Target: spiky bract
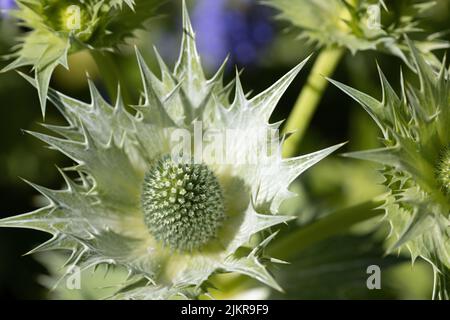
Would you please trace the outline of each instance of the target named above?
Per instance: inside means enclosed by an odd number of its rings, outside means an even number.
[[[20,43],[17,50],[10,56],[15,60],[4,68],[4,72],[24,66],[32,66],[34,70],[42,111],[45,115],[46,100],[49,84],[54,69],[59,65],[68,68],[68,55],[82,49],[99,50],[113,50],[137,29],[142,27],[144,22],[150,17],[154,15],[159,3],[157,0],[140,0],[134,1],[124,0],[17,0],[17,9],[11,10],[10,14],[20,20],[20,24],[31,30],[19,39]]]
[[[413,84],[405,84],[402,76],[401,84],[402,92],[401,96],[397,95],[381,71],[379,71],[383,88],[383,98],[381,102],[367,95],[340,83],[333,81],[337,86],[360,103],[376,122],[383,133],[384,148],[348,154],[356,158],[375,161],[385,165],[383,172],[386,186],[391,190],[385,204],[386,217],[391,226],[395,243],[391,249],[408,248],[414,260],[419,256],[432,263],[436,276],[435,297],[449,298],[450,236],[449,229],[450,199],[446,190],[448,155],[447,151],[450,144],[450,75],[443,61],[440,70],[435,70],[410,42],[409,45],[416,71],[420,81],[420,88]]]

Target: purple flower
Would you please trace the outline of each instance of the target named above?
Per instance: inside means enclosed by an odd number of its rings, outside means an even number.
[[[224,21],[226,14],[225,8],[226,0],[200,0],[197,5],[193,15],[194,28],[196,31],[196,37],[198,49],[202,53],[203,63],[207,66],[214,67],[224,59],[228,53],[228,45],[226,40],[227,36],[227,27]]]
[[[199,50],[203,57],[205,65],[212,68],[218,67],[228,53],[233,61],[239,65],[248,66],[257,62],[260,53],[270,42],[273,37],[273,28],[270,22],[271,13],[270,9],[258,5],[256,1],[252,0],[239,0],[235,6],[231,6],[227,0],[199,0],[194,12],[193,18]]]
[[[2,14],[7,14],[8,11],[15,8],[16,7],[16,3],[15,0],[0,0],[0,16],[4,15]]]

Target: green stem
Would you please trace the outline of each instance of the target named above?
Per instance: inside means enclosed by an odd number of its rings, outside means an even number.
[[[307,82],[301,92],[293,109],[283,130],[283,133],[295,132],[286,141],[283,147],[283,157],[291,157],[295,155],[299,144],[305,132],[308,127],[316,108],[320,102],[324,92],[328,85],[328,82],[325,77],[329,77],[333,74],[345,51],[343,48],[332,47],[330,48],[324,48],[319,55],[308,78]]]
[[[279,259],[289,259],[300,251],[314,244],[346,231],[357,223],[362,222],[375,217],[383,213],[383,210],[379,208],[384,202],[383,195],[374,199],[355,206],[343,209],[329,215],[309,225],[300,228],[296,231],[274,242],[267,249],[267,253],[270,257],[272,255]]]
[[[115,101],[117,94],[119,94],[117,91],[118,86],[120,83],[122,98],[126,105],[130,105],[132,101],[127,86],[120,80],[122,79],[120,70],[119,70],[117,58],[113,54],[109,52],[101,52],[93,50],[92,49],[91,54],[95,61],[100,73],[101,78],[106,88],[108,94],[111,101]]]

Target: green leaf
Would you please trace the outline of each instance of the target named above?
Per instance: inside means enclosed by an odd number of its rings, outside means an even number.
[[[275,272],[275,276],[285,291],[285,295],[273,292],[271,298],[276,299],[282,298],[286,299],[351,299],[396,298],[394,287],[391,283],[384,281],[387,270],[393,266],[406,260],[401,258],[384,257],[383,242],[378,240],[372,235],[351,235],[347,234],[330,238],[298,252],[292,259],[290,264]],[[372,265],[378,265],[381,270],[381,290],[369,290],[366,283],[369,276],[366,269]]]

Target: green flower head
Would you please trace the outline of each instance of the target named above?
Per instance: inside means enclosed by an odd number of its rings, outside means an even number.
[[[158,6],[158,0],[141,0],[137,1],[123,0],[17,0],[18,9],[12,10],[10,14],[20,20],[20,24],[30,30],[27,34],[20,38],[18,50],[10,55],[15,60],[2,70],[4,72],[24,66],[32,66],[34,70],[42,111],[45,115],[45,105],[50,79],[55,68],[59,65],[68,68],[67,56],[70,54],[83,49],[98,50],[113,50],[137,29],[142,27],[145,20],[152,16]]]
[[[449,194],[450,190],[450,149],[446,149],[442,154],[440,162],[436,169],[436,172],[437,178],[442,189],[445,194]]]
[[[114,106],[109,106],[90,82],[91,103],[87,104],[53,90],[49,90],[49,98],[67,120],[68,126],[47,126],[61,137],[57,137],[36,133],[31,133],[75,161],[77,165],[60,171],[68,187],[63,190],[53,190],[31,184],[49,200],[49,205],[30,213],[0,220],[0,226],[37,229],[52,234],[52,238],[32,252],[65,248],[73,252],[67,263],[84,269],[101,264],[117,265],[130,271],[130,278],[113,298],[147,299],[168,298],[176,296],[194,297],[207,290],[209,276],[221,272],[235,272],[249,276],[277,289],[281,289],[268,271],[264,262],[277,261],[264,256],[264,248],[275,235],[271,228],[294,218],[278,214],[281,202],[294,195],[288,189],[291,182],[307,169],[337,149],[340,145],[299,157],[283,159],[279,150],[284,140],[275,134],[281,123],[269,123],[270,116],[283,93],[307,61],[302,62],[268,89],[250,99],[244,93],[238,74],[231,84],[223,85],[224,64],[211,79],[205,77],[195,45],[194,34],[184,5],[183,37],[179,59],[172,73],[157,54],[161,74],[160,78],[151,72],[138,52],[137,57],[144,87],[142,100],[134,113],[128,112],[119,97]],[[229,95],[234,88],[232,103]],[[77,178],[70,177],[72,170]]]
[[[386,217],[391,226],[395,243],[392,249],[408,248],[414,260],[418,255],[433,264],[436,275],[436,286],[435,297],[448,298],[448,288],[450,261],[450,234],[449,226],[450,202],[449,185],[450,155],[449,151],[450,141],[450,77],[444,61],[437,72],[410,42],[415,69],[420,81],[420,86],[405,83],[402,76],[401,84],[402,90],[401,96],[397,95],[380,70],[380,75],[383,88],[383,98],[381,102],[367,95],[338,82],[331,81],[362,105],[379,126],[383,134],[384,148],[352,153],[348,156],[379,162],[384,165],[383,173],[386,185],[390,191],[385,203]]]
[[[393,1],[373,0],[265,0],[264,3],[281,11],[278,18],[289,21],[295,27],[300,28],[300,38],[305,39],[320,46],[334,46],[346,48],[353,54],[359,51],[372,50],[378,50],[400,57],[405,63],[409,63],[406,52],[408,47],[403,40],[403,35],[419,31],[417,17],[434,5],[434,1],[397,0]],[[421,50],[428,53],[436,49],[449,46],[443,41],[438,41],[433,34],[429,39],[417,43]]]

